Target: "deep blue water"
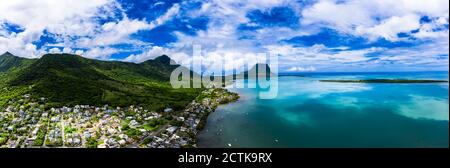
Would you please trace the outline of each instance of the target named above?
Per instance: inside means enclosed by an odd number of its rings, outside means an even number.
[[[221,106],[209,116],[205,129],[198,135],[199,147],[258,147],[359,147],[449,147],[448,135],[449,105],[449,83],[417,84],[393,84],[381,83],[377,84],[353,83],[333,83],[319,82],[320,79],[353,79],[386,78],[417,79],[441,79],[448,80],[448,72],[416,72],[388,73],[383,73],[315,73],[301,74],[306,77],[290,76],[283,76],[278,78],[278,93],[275,99],[260,99],[258,93],[263,89],[255,88],[238,89],[232,88],[229,90],[240,93],[241,99],[237,102]],[[244,82],[251,83],[255,81],[248,80]]]

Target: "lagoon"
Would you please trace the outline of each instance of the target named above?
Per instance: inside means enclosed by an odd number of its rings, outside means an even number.
[[[344,83],[322,82],[318,80],[333,80],[374,79],[378,78],[387,79],[413,79],[448,80],[448,72],[401,72],[391,73],[382,72],[378,73],[311,73],[298,76],[292,74],[278,77],[278,96],[274,99],[258,99],[259,88],[229,89],[240,94],[241,99],[236,102],[221,106],[208,117],[206,126],[198,135],[198,147],[278,147],[309,148],[363,148],[396,147],[404,148],[417,147],[449,147],[448,135],[449,129],[449,83]],[[250,83],[255,81],[247,80],[245,82]]]

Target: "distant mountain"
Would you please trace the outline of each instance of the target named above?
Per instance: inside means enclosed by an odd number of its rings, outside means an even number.
[[[9,80],[0,81],[0,86],[5,86],[16,93],[30,93],[34,96],[39,97],[45,97],[56,106],[83,104],[96,105],[102,105],[107,104],[115,106],[142,105],[150,109],[159,110],[166,107],[178,108],[182,108],[198,95],[201,89],[173,89],[170,85],[169,81],[171,72],[180,65],[171,65],[172,60],[167,56],[163,55],[153,60],[149,60],[139,64],[115,61],[102,61],[85,58],[77,55],[65,54],[47,54],[38,59],[34,60],[16,57],[9,53],[6,53],[4,58],[0,58],[1,68],[0,74],[4,76],[8,76]],[[0,103],[6,101],[1,101],[2,97],[11,98],[4,93],[0,93]],[[13,73],[9,70],[13,68],[19,69]]]
[[[261,63],[257,63],[251,68],[247,71],[242,72],[236,75],[236,78],[253,78],[264,77],[268,77],[271,75],[276,75],[272,73],[271,70],[270,66],[267,64]],[[259,70],[264,70],[264,66],[265,67],[265,71],[261,71]]]
[[[167,56],[165,55],[163,55],[158,57],[153,60],[148,60],[142,63],[141,64],[147,68],[147,69],[152,71],[153,72],[157,72],[158,74],[162,74],[164,78],[165,77],[170,77],[171,72],[175,69],[179,67],[176,63]],[[168,79],[170,78],[166,78]]]

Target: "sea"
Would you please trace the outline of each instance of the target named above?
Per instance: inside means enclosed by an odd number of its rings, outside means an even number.
[[[325,79],[422,79],[449,80],[449,72],[351,72],[339,73],[333,72],[331,73],[317,73],[283,74],[276,78],[278,91],[277,95],[272,99],[262,99],[259,94],[264,88],[241,88],[227,87],[230,91],[239,93],[240,99],[236,102],[219,106],[208,118],[205,128],[197,135],[198,147],[203,148],[215,148],[219,147],[244,148],[449,148],[449,83],[331,83],[318,81]],[[240,82],[248,83],[257,82],[254,80],[245,80]]]

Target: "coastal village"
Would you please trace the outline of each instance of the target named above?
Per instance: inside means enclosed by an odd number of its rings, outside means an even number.
[[[77,105],[73,107],[48,107],[48,103],[46,98],[35,98],[28,94],[24,95],[17,99],[9,101],[8,105],[4,109],[0,109],[0,147],[5,148],[49,148],[53,147],[66,148],[177,148],[196,147],[196,134],[204,127],[208,115],[215,110],[218,105],[236,101],[239,97],[236,93],[228,92],[227,90],[218,88],[205,89],[205,90],[183,110],[176,111],[169,107],[161,111],[150,111],[138,106],[120,107],[113,107],[106,105],[99,107],[87,105]]]

